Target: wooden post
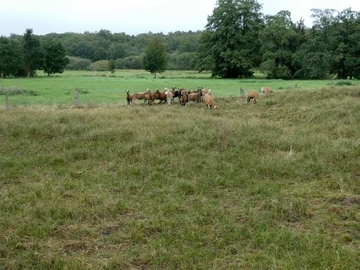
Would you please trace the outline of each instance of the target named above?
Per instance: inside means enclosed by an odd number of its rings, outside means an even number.
[[[10,105],[9,107],[8,93],[9,92],[5,91],[5,97],[6,109],[9,109]]]
[[[240,96],[244,96],[245,94],[244,95],[244,91],[241,87],[240,90]]]
[[[78,88],[75,88],[75,106],[78,107],[79,101],[79,93]]]

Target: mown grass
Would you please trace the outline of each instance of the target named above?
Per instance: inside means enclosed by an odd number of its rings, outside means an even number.
[[[33,105],[0,110],[0,268],[5,269],[360,269],[360,243],[360,123],[360,87],[332,87],[317,90],[279,91],[269,96],[261,96],[258,104],[246,104],[244,98],[215,96],[219,110],[207,110],[204,104],[171,105],[99,106],[86,105],[81,108]]]
[[[14,95],[10,95],[8,99],[9,105],[13,107],[20,106],[39,105],[67,107],[75,105],[74,92],[76,88],[80,91],[79,101],[80,105],[102,105],[107,104],[116,105],[126,105],[126,96],[125,92],[128,90],[132,93],[149,89],[153,91],[173,87],[183,87],[194,90],[201,86],[205,88],[211,88],[218,97],[238,97],[240,93],[240,87],[244,89],[245,93],[250,90],[259,90],[262,86],[267,86],[271,87],[277,91],[298,90],[310,90],[319,89],[332,85],[344,83],[351,83],[350,87],[355,87],[359,86],[359,81],[355,80],[343,81],[330,80],[294,81],[255,79],[242,80],[232,79],[211,79],[209,73],[199,73],[195,71],[167,71],[162,74],[158,74],[158,78],[154,79],[150,73],[143,70],[117,70],[114,74],[107,72],[77,71],[66,71],[62,74],[57,74],[49,77],[39,71],[38,76],[34,78],[0,79],[0,98],[7,91],[14,94],[14,89],[22,89],[23,94]],[[0,100],[0,107],[5,106],[5,102]],[[30,93],[36,93],[32,96]]]

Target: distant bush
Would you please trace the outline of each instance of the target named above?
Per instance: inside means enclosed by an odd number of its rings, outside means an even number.
[[[115,67],[119,69],[144,69],[143,62],[143,57],[141,56],[128,56],[130,57],[121,58],[116,60],[115,63]]]
[[[109,61],[107,60],[101,60],[94,62],[91,64],[90,64],[89,68],[94,71],[108,71],[109,69]]]
[[[348,86],[352,85],[352,82],[350,81],[338,81],[334,83],[334,85],[341,86],[348,85]]]
[[[32,90],[21,89],[23,88],[21,88],[14,87],[9,89],[4,88],[0,88],[0,95],[5,95],[6,93],[10,96],[11,95],[23,95],[36,96],[39,94]]]
[[[90,92],[87,90],[83,90],[79,89],[79,91],[78,89],[79,93],[83,94],[87,94]]]
[[[91,64],[91,60],[89,59],[81,58],[77,57],[67,56],[69,58],[69,62],[65,68],[65,69],[72,70],[88,70]]]

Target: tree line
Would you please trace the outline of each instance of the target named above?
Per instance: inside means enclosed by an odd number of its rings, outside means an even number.
[[[33,34],[33,29],[26,29],[25,33],[22,37],[10,38],[0,37],[0,77],[14,76],[15,77],[29,77],[34,76],[36,70],[42,70],[49,75],[56,73],[62,73],[69,60],[66,56],[66,52],[60,41],[52,38],[51,39],[47,39],[41,42],[39,38]]]
[[[208,17],[208,22],[199,42],[199,53],[197,63],[198,70],[211,70],[213,76],[224,78],[249,78],[253,76],[254,69],[258,69],[271,79],[295,79],[360,78],[360,25],[360,13],[349,8],[339,12],[332,9],[312,9],[313,26],[310,28],[306,27],[303,20],[294,23],[291,19],[291,13],[287,11],[281,11],[274,15],[262,15],[261,6],[256,0],[218,0],[212,15]]]
[[[186,32],[178,31],[166,34],[160,33],[145,33],[134,36],[123,33],[113,33],[103,29],[94,33],[52,33],[41,36],[35,36],[29,28],[23,36],[0,37],[0,76],[32,76],[35,70],[44,70],[48,75],[61,72],[65,69],[107,69],[112,70],[116,68],[144,69],[156,74],[167,69],[211,71],[213,77],[228,78],[252,78],[255,70],[259,70],[271,79],[297,79],[360,78],[360,13],[349,8],[342,11],[313,9],[311,14],[314,21],[312,27],[307,27],[303,20],[293,22],[289,11],[280,11],[274,15],[266,15],[261,12],[262,6],[255,0],[218,0],[211,16],[209,16],[204,30],[195,32],[190,31]],[[164,63],[149,62],[153,53],[158,53],[166,58]]]

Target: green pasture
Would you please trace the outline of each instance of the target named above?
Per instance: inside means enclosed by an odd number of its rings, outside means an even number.
[[[118,104],[122,105],[126,104],[125,99],[125,91],[128,90],[132,93],[137,91],[154,90],[174,87],[183,87],[189,89],[195,89],[200,86],[212,89],[214,97],[226,97],[239,96],[239,90],[241,86],[246,92],[249,90],[258,90],[263,86],[269,86],[277,91],[288,90],[313,90],[328,86],[340,82],[333,80],[305,81],[293,81],[257,79],[242,80],[236,79],[212,79],[209,73],[199,73],[195,71],[167,71],[158,75],[156,79],[148,72],[141,70],[116,70],[115,73],[105,72],[81,71],[65,71],[64,73],[53,75],[49,77],[40,71],[38,72],[38,76],[33,78],[15,78],[0,79],[0,92],[8,91],[10,93],[8,98],[10,106],[29,105],[35,104],[40,105],[49,105],[68,106],[74,104],[74,91],[76,88],[80,91],[80,95],[79,99],[81,104]],[[351,85],[358,85],[359,81],[351,81]],[[11,95],[17,90],[24,94]],[[6,104],[0,101],[0,107]]]
[[[360,270],[360,86],[324,87],[309,91],[303,88],[289,91],[279,91],[261,98],[257,104],[245,102],[244,98],[226,97],[227,91],[216,88],[218,110],[208,110],[203,104],[138,106],[118,106],[107,94],[118,100],[125,90],[117,86],[120,81],[133,81],[132,87],[160,84],[168,79],[91,77],[72,76],[67,76],[1,81],[8,83],[23,82],[25,87],[43,84],[39,102],[48,103],[46,97],[57,102],[55,92],[64,93],[72,90],[71,82],[83,83],[88,92],[89,101],[113,103],[105,106],[64,107],[48,106],[19,106],[0,110],[0,269],[83,270],[104,269],[149,269],[153,270],[204,269],[228,270],[251,269],[309,269]],[[228,82],[228,87],[244,81],[228,81],[204,79],[183,79],[186,83],[202,81],[217,87]],[[103,94],[101,84],[111,89]]]

